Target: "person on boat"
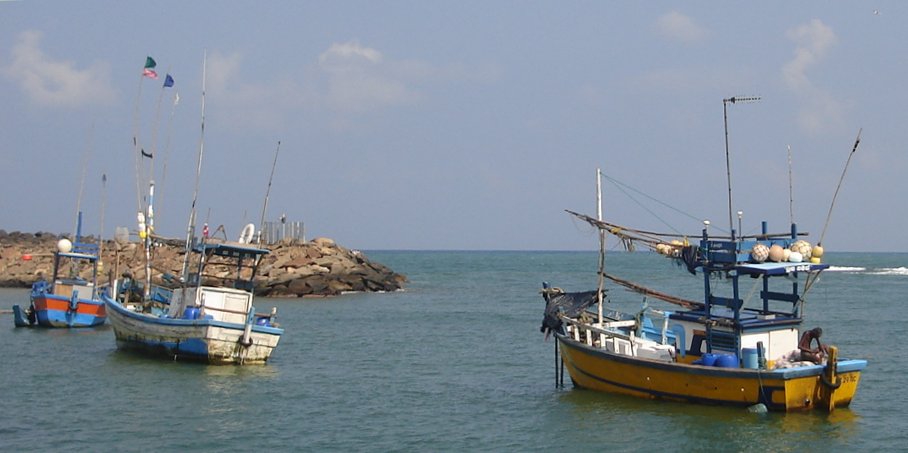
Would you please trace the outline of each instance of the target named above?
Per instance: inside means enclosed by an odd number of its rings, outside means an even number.
[[[802,335],[798,345],[802,361],[810,361],[819,364],[828,352],[826,345],[822,343],[820,339],[823,333],[822,328],[817,327],[807,331]],[[812,348],[812,344],[815,339],[818,348]]]
[[[123,296],[123,300],[126,302],[141,300],[139,288],[137,282],[133,278],[132,273],[128,271],[121,274],[122,280],[119,292]]]

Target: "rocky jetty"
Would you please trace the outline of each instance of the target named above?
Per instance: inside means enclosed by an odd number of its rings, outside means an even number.
[[[396,291],[403,288],[406,278],[381,264],[370,260],[361,252],[344,248],[328,238],[318,238],[308,242],[279,244],[268,246],[272,253],[265,256],[259,267],[255,282],[256,295],[268,297],[330,296],[350,292]],[[49,278],[53,268],[53,254],[57,241],[66,236],[48,233],[25,233],[0,231],[0,287],[30,287],[41,271]],[[103,241],[103,275],[109,275],[115,268],[120,273],[128,271],[138,280],[144,279],[144,249],[136,243],[117,244],[113,241]],[[178,241],[161,240],[154,250],[152,281],[166,285],[169,278],[180,275],[184,256],[183,250]],[[96,238],[88,237],[83,242],[97,243]],[[228,273],[226,269],[220,270],[214,269],[215,273]]]

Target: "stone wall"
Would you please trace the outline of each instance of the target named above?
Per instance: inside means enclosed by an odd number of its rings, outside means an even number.
[[[257,296],[273,297],[331,296],[347,292],[390,291],[402,290],[407,278],[379,263],[371,261],[361,252],[344,248],[328,238],[317,238],[302,244],[287,244],[272,246],[260,265],[255,282]],[[49,280],[53,265],[53,254],[57,241],[64,236],[47,233],[10,233],[0,230],[0,287],[29,287],[41,271]],[[115,272],[122,273],[128,271],[138,280],[144,280],[144,249],[134,242],[120,247],[112,241],[103,241],[103,280]],[[185,253],[177,241],[161,241],[154,251],[152,277],[153,282],[167,284],[167,277],[179,277]],[[216,268],[207,268],[207,274],[227,277],[229,270]],[[83,242],[98,242],[94,237],[84,238]]]

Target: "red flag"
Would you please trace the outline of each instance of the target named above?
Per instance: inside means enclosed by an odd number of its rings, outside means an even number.
[[[148,77],[153,79],[157,79],[158,75],[157,74],[154,70],[149,68],[145,68],[143,71],[143,76]]]

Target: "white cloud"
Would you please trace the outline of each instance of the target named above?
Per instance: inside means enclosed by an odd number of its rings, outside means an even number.
[[[106,64],[96,63],[87,68],[79,70],[74,62],[63,60],[56,60],[44,53],[40,46],[42,34],[36,31],[27,31],[20,34],[18,41],[12,48],[11,64],[1,70],[5,75],[20,85],[23,91],[36,103],[47,106],[66,106],[71,107],[92,104],[104,104],[113,101],[115,94],[110,82],[110,69]]]
[[[799,125],[808,132],[815,133],[825,129],[837,127],[841,123],[843,112],[842,106],[831,95],[821,88],[814,85],[808,74],[810,70],[824,59],[829,50],[836,41],[836,36],[831,28],[818,19],[815,19],[788,31],[787,35],[796,45],[793,58],[782,67],[782,78],[787,87],[797,95],[802,101],[802,107],[798,117]]]
[[[685,43],[693,43],[703,40],[707,35],[707,31],[698,25],[689,17],[677,11],[673,11],[663,15],[657,19],[656,25],[662,35],[672,40],[676,40]]]
[[[418,78],[423,77],[427,70],[424,66],[410,62],[385,62],[382,53],[372,48],[362,46],[354,41],[345,43],[335,43],[319,56],[318,68],[326,78],[327,86],[324,99],[327,106],[337,111],[353,113],[362,113],[386,106],[403,104],[415,102],[419,97],[418,93],[405,83],[413,77]]]
[[[359,63],[366,63],[377,64],[381,62],[382,58],[382,54],[378,51],[371,48],[363,47],[354,41],[346,43],[333,43],[328,50],[323,53],[319,56],[319,65],[328,70],[336,69],[343,70],[355,66]]]
[[[238,72],[243,57],[238,53],[226,55],[216,52],[212,52],[206,59],[206,90],[211,90],[212,92],[219,93],[227,91],[228,85]]]
[[[788,86],[796,91],[813,88],[807,76],[808,69],[820,61],[825,55],[830,46],[836,42],[834,31],[819,20],[815,19],[810,22],[788,31],[787,35],[796,45],[793,59],[783,67],[783,75]]]

